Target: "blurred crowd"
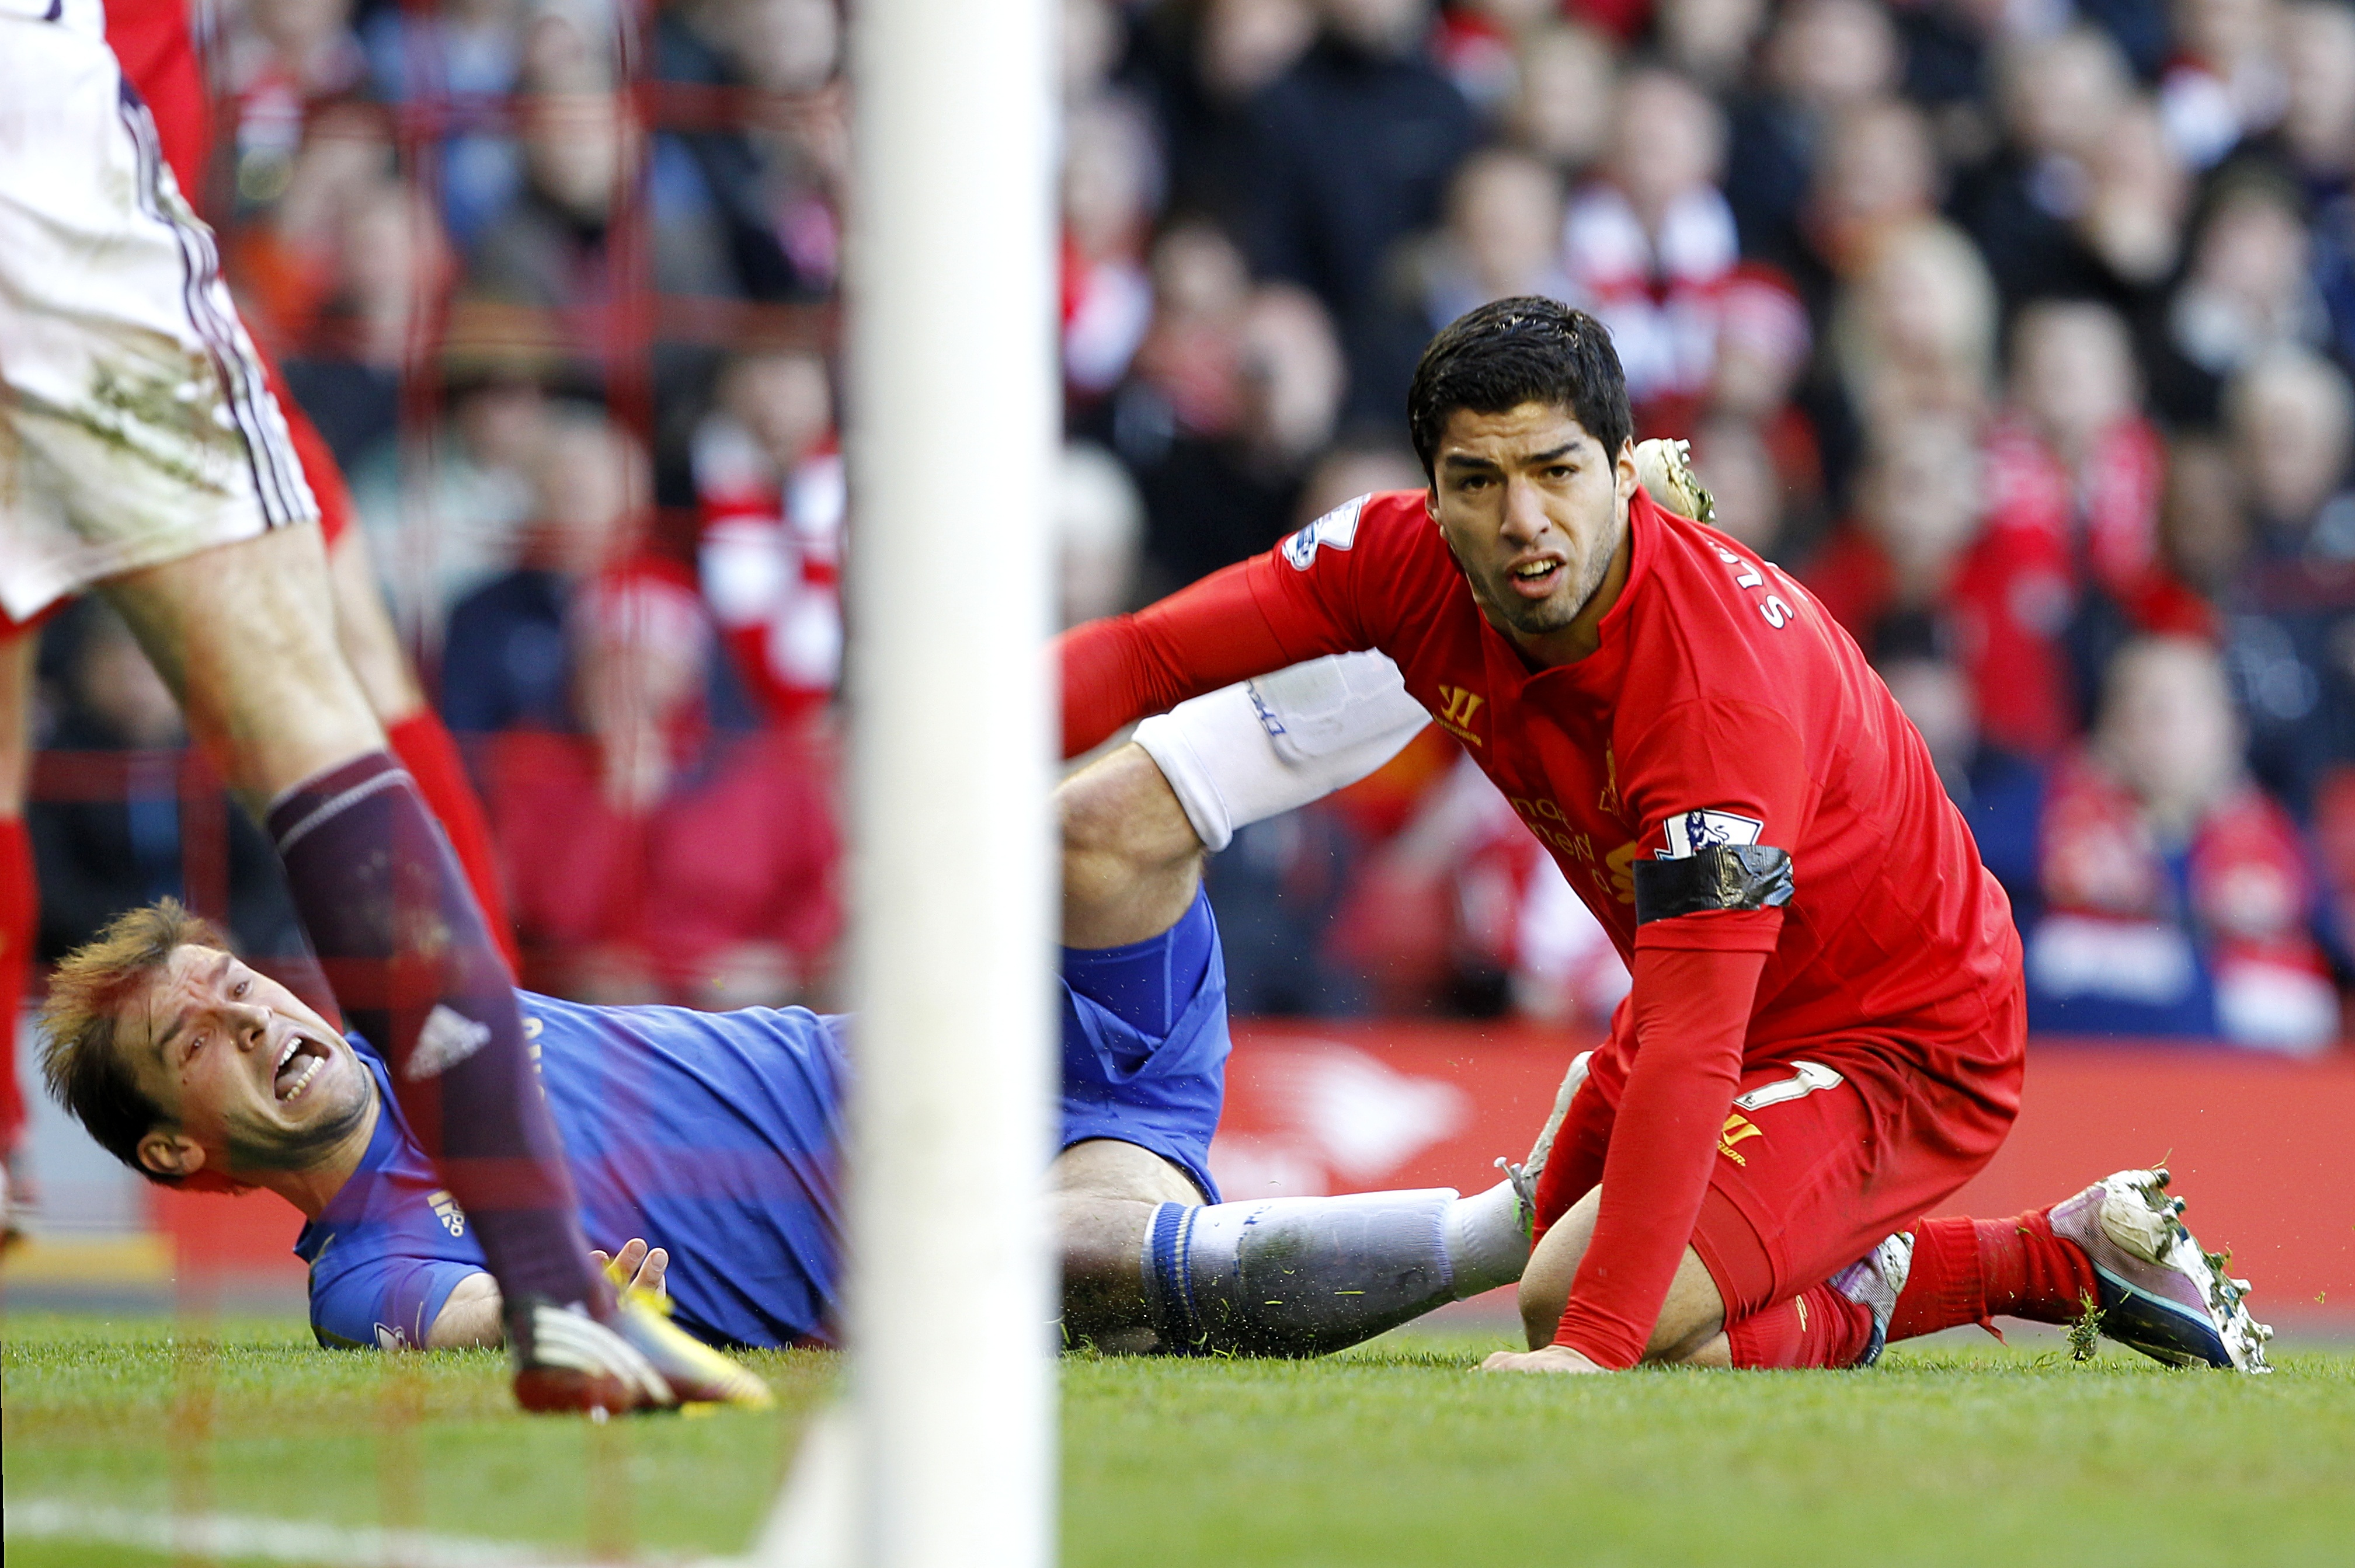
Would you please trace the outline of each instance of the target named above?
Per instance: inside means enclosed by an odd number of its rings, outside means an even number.
[[[1415,355],[1435,328],[1490,298],[1543,292],[1590,309],[1612,328],[1645,436],[1689,437],[1722,528],[1795,571],[1864,647],[1919,727],[2019,915],[2037,1028],[2196,1037],[2299,1053],[2331,1044],[2355,975],[2355,2],[2299,0],[1063,0],[1060,347],[1068,438],[1057,501],[1067,622],[1137,605],[1252,553],[1351,494],[1422,483],[1400,417]],[[835,695],[845,639],[837,587],[853,514],[837,440],[839,269],[851,160],[838,0],[220,0],[200,36],[221,132],[203,191],[250,320],[348,470],[386,588],[475,766],[505,855],[532,983],[615,1000],[764,1001],[824,996],[840,932]],[[1379,775],[1320,807],[1246,831],[1211,873],[1242,1011],[1435,1010],[1599,1018],[1628,983],[1605,939],[1498,798],[1434,730]],[[81,616],[48,661],[51,747],[154,747],[171,721],[123,673],[120,633]],[[161,877],[135,799],[100,829],[44,819],[42,877]],[[52,948],[79,933],[55,895]]]

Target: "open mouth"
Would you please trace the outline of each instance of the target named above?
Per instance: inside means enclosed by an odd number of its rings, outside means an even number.
[[[304,1093],[328,1059],[325,1048],[300,1035],[289,1039],[282,1048],[275,1068],[273,1089],[276,1099],[282,1104],[292,1102]]]
[[[1547,557],[1524,563],[1510,568],[1508,575],[1517,591],[1529,598],[1541,598],[1550,593],[1560,580],[1564,563],[1557,557]]]

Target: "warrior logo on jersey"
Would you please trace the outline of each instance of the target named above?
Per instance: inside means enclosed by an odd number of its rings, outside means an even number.
[[[1353,546],[1355,532],[1362,507],[1371,496],[1359,496],[1332,510],[1285,539],[1280,547],[1284,559],[1296,570],[1306,571],[1321,546],[1346,552]]]
[[[1440,726],[1456,737],[1475,745],[1484,745],[1482,738],[1470,728],[1474,716],[1486,702],[1485,697],[1467,689],[1442,684],[1438,689],[1444,705],[1433,714]]]
[[[1724,845],[1755,845],[1764,828],[1761,821],[1718,810],[1699,810],[1671,815],[1663,825],[1667,848],[1655,851],[1655,859],[1670,860],[1689,858],[1700,851]]]

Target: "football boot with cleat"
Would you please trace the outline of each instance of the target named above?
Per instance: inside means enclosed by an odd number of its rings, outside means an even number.
[[[1493,1162],[1512,1184],[1518,1198],[1522,1229],[1525,1236],[1533,1233],[1538,1183],[1572,1099],[1587,1077],[1593,1051],[1580,1052],[1572,1060],[1560,1086],[1552,1107],[1525,1162],[1516,1164],[1500,1156]]]
[[[2269,1372],[2263,1348],[2274,1331],[2251,1317],[2244,1305],[2250,1284],[2224,1273],[2225,1255],[2205,1253],[2181,1220],[2186,1200],[2167,1193],[2169,1173],[2163,1168],[2115,1172],[2050,1210],[2051,1231],[2083,1248],[2092,1261],[2099,1287],[2097,1333],[2174,1366],[2200,1364],[2250,1373]]]
[[[565,1306],[544,1298],[528,1298],[506,1311],[517,1401],[527,1412],[605,1414],[719,1404],[766,1409],[773,1404],[769,1389],[757,1376],[669,1322],[666,1302],[639,1290],[623,1293],[611,1319],[601,1323],[579,1305]]]
[[[1652,439],[1637,443],[1633,453],[1639,482],[1656,503],[1669,511],[1707,524],[1714,521],[1713,498],[1691,467],[1689,443],[1681,440]]]

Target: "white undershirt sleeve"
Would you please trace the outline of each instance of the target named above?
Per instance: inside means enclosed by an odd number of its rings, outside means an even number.
[[[1226,848],[1236,830],[1308,803],[1369,775],[1396,755],[1430,721],[1427,713],[1407,692],[1397,667],[1383,653],[1368,652],[1322,657],[1193,699],[1138,725],[1134,737],[1158,764],[1206,849]]]

